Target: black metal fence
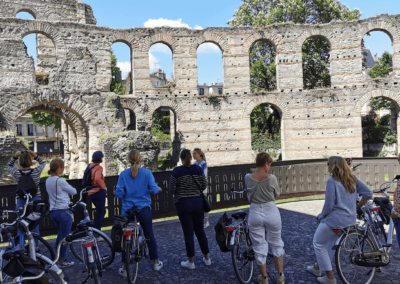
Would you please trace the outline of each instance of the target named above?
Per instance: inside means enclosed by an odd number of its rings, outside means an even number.
[[[281,189],[281,198],[296,197],[320,194],[324,193],[327,180],[330,176],[327,170],[326,159],[320,160],[274,162],[269,173],[276,175]],[[228,195],[232,187],[237,190],[243,189],[245,185],[244,180],[245,175],[255,170],[255,164],[210,167],[208,173],[209,199],[214,209],[226,208],[246,204],[242,199],[242,195],[236,194],[228,201]],[[363,163],[356,172],[356,176],[373,189],[390,180],[398,173],[399,165],[396,158],[372,158],[370,159],[354,159],[353,164]],[[160,218],[176,215],[172,194],[168,193],[169,181],[171,172],[155,172],[154,175],[157,183],[162,188],[162,192],[157,195],[152,196],[152,207],[154,218]],[[121,201],[114,196],[118,176],[106,177],[107,193],[107,211],[103,226],[109,226],[113,224],[113,216],[121,213]],[[0,186],[1,209],[14,209],[16,185],[9,186]],[[40,229],[43,236],[56,233],[56,227],[47,216],[42,222]],[[83,219],[83,212],[79,207],[74,213],[74,225]],[[82,189],[81,180],[69,180],[68,182],[79,191]],[[90,213],[93,219],[95,211],[91,204],[90,199],[86,197],[86,201]],[[47,198],[44,181],[40,184],[43,194],[43,199]],[[75,202],[80,197],[77,195],[71,200]]]

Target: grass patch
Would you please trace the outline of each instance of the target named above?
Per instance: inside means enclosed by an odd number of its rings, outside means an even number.
[[[175,168],[176,166],[176,164],[172,163],[172,150],[169,150],[167,157],[163,158],[159,158],[157,162],[158,164],[158,170],[163,171],[167,170],[171,170]],[[165,163],[166,160],[169,160],[169,162]]]

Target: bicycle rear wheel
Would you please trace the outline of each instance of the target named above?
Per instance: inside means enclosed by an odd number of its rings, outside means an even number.
[[[126,269],[127,273],[128,283],[133,284],[137,281],[138,271],[139,262],[138,261],[138,252],[139,254],[138,245],[138,240],[133,237],[131,242],[128,247],[127,245],[126,252],[126,261],[125,259]]]
[[[89,228],[96,234],[98,234],[98,238],[102,239],[102,241],[96,241],[97,245],[99,249],[101,262],[103,267],[104,268],[110,265],[114,261],[115,257],[115,253],[113,249],[111,240],[108,237],[105,233],[94,228]],[[72,253],[80,262],[83,262],[82,251],[82,244],[79,242],[74,242],[69,245]],[[80,231],[76,231],[71,234],[74,234]]]
[[[254,252],[252,248],[248,246],[247,237],[243,229],[241,229],[236,233],[235,240],[235,244],[232,251],[232,260],[236,276],[241,284],[246,284],[250,283],[253,275],[254,269]]]
[[[360,266],[356,264],[355,259],[361,252],[365,253],[377,250],[376,249],[375,246],[369,237],[364,238],[363,233],[357,230],[351,230],[346,237],[346,235],[342,236],[338,246],[336,249],[335,260],[338,274],[343,282],[347,284],[368,284],[372,282],[374,278],[376,271],[376,267],[370,267]],[[364,245],[363,251],[362,249],[362,245]]]

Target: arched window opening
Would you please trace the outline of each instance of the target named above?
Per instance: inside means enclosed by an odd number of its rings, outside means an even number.
[[[126,124],[127,130],[137,130],[136,118],[135,114],[132,110],[126,109],[125,110],[124,109],[125,113]]]
[[[322,37],[311,37],[306,40],[303,44],[302,49],[303,71],[303,84],[304,89],[322,88],[331,86],[330,65],[330,50],[331,48],[328,40]]]
[[[372,78],[380,78],[387,77],[393,71],[392,48],[392,42],[390,38],[386,33],[379,31],[373,31],[365,35],[362,42],[363,66],[363,70]]]
[[[149,56],[150,76],[151,84],[155,87],[160,88],[164,88],[174,86],[176,84],[174,75],[173,66],[173,54],[171,49],[165,44],[161,43],[157,43],[152,45],[149,51]]]
[[[274,160],[281,159],[281,114],[279,110],[274,106],[270,104],[266,103],[265,104],[261,104],[254,108],[250,116],[251,123],[252,145],[252,149],[258,152],[265,152],[269,153]]]
[[[392,100],[382,97],[375,97],[363,106],[361,113],[362,117],[362,128],[363,150],[363,157],[377,157],[396,156],[397,150],[398,117],[399,107],[397,103]]]
[[[20,11],[22,12],[18,12],[16,15],[16,18],[26,19],[33,20],[35,19],[35,15],[34,17],[33,13],[25,11]]]
[[[257,41],[251,46],[249,54],[250,60],[250,75],[251,93],[257,93],[264,90],[269,91],[275,90],[277,88],[276,67],[275,58],[276,60],[276,49],[274,45],[267,41]]]
[[[198,89],[199,95],[209,96],[222,95],[224,94],[223,77],[223,63],[222,52],[219,46],[211,42],[207,42],[200,45],[197,50],[198,79]]]
[[[45,35],[33,33],[28,35],[23,38],[23,40],[27,49],[27,53],[32,59],[36,77],[36,83],[39,85],[49,85],[49,75],[57,70],[57,63],[56,48],[53,42],[50,38]]]
[[[110,91],[115,93],[119,95],[127,95],[131,93],[132,89],[132,72],[131,55],[131,51],[130,47],[126,44],[121,42],[117,42],[112,45],[111,55],[112,75],[112,80],[110,88]]]

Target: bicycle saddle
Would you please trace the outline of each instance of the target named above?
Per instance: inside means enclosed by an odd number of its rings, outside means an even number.
[[[20,245],[17,246],[11,250],[4,253],[2,258],[8,261],[12,258],[15,257],[17,257],[26,253],[26,251],[25,247],[21,247]]]
[[[130,215],[128,216],[133,215],[137,215],[142,211],[137,209],[135,210],[126,210],[126,214]]]
[[[83,222],[79,223],[77,226],[77,227],[79,230],[84,229],[89,227],[93,227],[94,226],[94,222],[92,219],[91,221]]]
[[[243,219],[244,220],[247,214],[246,212],[239,212],[232,214],[232,217],[236,219],[236,220],[241,219]]]

